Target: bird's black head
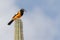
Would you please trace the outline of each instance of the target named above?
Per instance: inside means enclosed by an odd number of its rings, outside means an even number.
[[[24,9],[20,9],[21,15],[22,16],[23,15],[25,10]]]
[[[24,12],[26,10],[22,9],[21,8],[20,12]]]

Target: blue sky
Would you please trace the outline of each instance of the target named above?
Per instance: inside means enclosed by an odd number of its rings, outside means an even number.
[[[14,23],[11,24],[13,25],[8,26],[7,24],[11,19],[14,14],[18,12],[19,9],[23,8],[28,12],[25,12],[24,16],[21,18],[23,22],[23,26],[24,30],[23,28],[24,32],[24,39],[27,40],[60,40],[60,7],[59,3],[60,5],[60,0],[0,0],[0,15],[1,13],[0,18],[0,40],[14,40]]]
[[[42,8],[46,15],[51,17],[52,18],[56,17],[58,13],[56,12],[59,12],[59,6],[60,8],[59,4],[59,0],[58,1],[56,0],[32,0],[34,1],[30,0],[25,1],[27,0],[18,0],[17,2],[16,0],[16,5],[20,8],[21,7],[22,8],[23,7],[27,9],[31,10],[35,7],[37,6],[41,8]],[[51,14],[52,14],[52,15],[51,16]]]

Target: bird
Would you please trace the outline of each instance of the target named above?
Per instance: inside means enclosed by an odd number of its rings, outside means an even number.
[[[12,22],[17,19],[22,17],[24,13],[25,9],[21,8],[23,9],[20,9],[17,13],[17,15],[16,13],[8,23],[8,25],[11,25]]]

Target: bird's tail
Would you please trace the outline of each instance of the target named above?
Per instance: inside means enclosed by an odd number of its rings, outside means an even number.
[[[9,25],[15,20],[11,20],[8,24]]]

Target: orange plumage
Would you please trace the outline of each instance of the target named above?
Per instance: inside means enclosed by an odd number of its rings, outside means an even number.
[[[18,11],[18,13],[13,16],[12,19],[8,24],[9,25],[15,20],[19,18],[21,18],[21,17],[24,13],[24,9],[20,9],[22,10]]]

